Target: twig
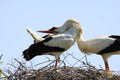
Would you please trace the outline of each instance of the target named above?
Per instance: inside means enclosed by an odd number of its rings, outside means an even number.
[[[27,70],[27,69],[24,65],[23,67],[23,63],[22,63],[16,59],[13,60],[17,61],[20,65],[21,66]]]
[[[71,66],[73,67],[79,62],[83,62],[81,60],[86,56],[84,56],[80,59],[77,58],[72,55],[73,54],[68,53],[70,56],[76,60],[78,61],[76,62]]]
[[[63,53],[64,59],[62,61],[66,61],[70,66],[71,64],[67,61],[67,57],[71,55],[67,53],[66,57]],[[66,62],[64,62],[64,63],[65,63]],[[60,65],[61,65],[61,64],[60,63]]]
[[[57,66],[61,67],[59,66],[63,64],[62,63],[63,63],[65,68],[66,64],[64,61],[65,60],[59,60],[63,62],[60,64]]]
[[[55,60],[50,60],[46,61],[39,63],[33,66],[36,66],[47,63],[48,62],[53,61]]]
[[[49,65],[55,62],[55,60],[53,61],[47,65],[40,69],[41,70],[49,66],[51,66]]]

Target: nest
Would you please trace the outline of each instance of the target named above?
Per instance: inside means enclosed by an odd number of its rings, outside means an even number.
[[[87,63],[83,62],[82,63],[83,65],[79,67],[75,67],[74,65],[70,67],[71,66],[66,66],[64,61],[66,61],[64,60],[68,57],[64,57],[66,58],[64,59],[63,60],[64,65],[62,66],[58,66],[56,71],[55,69],[54,71],[54,65],[50,65],[54,62],[51,62],[47,65],[41,68],[38,68],[37,70],[33,68],[27,67],[25,64],[25,62],[18,61],[17,59],[13,59],[17,62],[17,65],[10,63],[9,65],[13,67],[11,68],[6,69],[6,73],[8,74],[5,74],[5,77],[9,80],[120,80],[120,75],[115,74],[115,72],[112,73],[114,73],[112,77],[108,77],[105,72],[105,70],[101,69],[97,69],[93,66]],[[80,62],[80,59],[76,59],[72,54],[71,56],[79,62]],[[40,62],[39,66],[41,64]],[[47,60],[50,61],[52,60]],[[77,65],[77,62],[76,63]]]

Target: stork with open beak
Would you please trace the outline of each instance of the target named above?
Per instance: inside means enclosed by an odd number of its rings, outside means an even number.
[[[105,65],[106,73],[111,76],[112,74],[112,73],[109,68],[108,61],[108,59],[111,55],[120,54],[120,36],[118,35],[105,36],[99,37],[94,38],[86,40],[83,39],[83,33],[82,28],[79,22],[80,21],[78,21],[74,19],[71,19],[67,20],[63,26],[58,29],[57,28],[54,32],[60,33],[64,33],[61,35],[65,34],[73,36],[70,38],[74,39],[74,41],[68,40],[67,39],[67,43],[72,42],[72,46],[75,40],[76,41],[77,39],[78,48],[79,46],[80,51],[85,53],[88,54],[94,53],[95,54],[101,55],[103,59]],[[40,31],[43,32],[45,31]],[[70,44],[65,44],[68,45]],[[63,39],[62,37],[61,39]],[[61,45],[60,43],[59,45]],[[73,37],[75,38],[72,38]]]
[[[71,24],[72,26],[66,29],[68,30],[64,32],[58,32],[56,31],[63,28],[53,29],[51,31],[51,29],[47,31],[43,30],[45,31],[39,31],[41,32],[50,33],[54,34],[46,37],[41,38],[37,37],[36,39],[34,35],[33,37],[33,33],[31,34],[32,36],[36,41],[35,43],[30,45],[27,49],[23,51],[23,57],[28,61],[32,59],[34,57],[40,55],[44,55],[48,54],[46,55],[51,55],[55,56],[56,60],[55,67],[56,70],[57,64],[60,60],[59,56],[65,51],[69,49],[75,42],[77,39],[76,40],[77,34],[80,32],[74,27],[75,26]],[[66,21],[62,26],[64,29],[64,26],[69,26],[69,21]]]

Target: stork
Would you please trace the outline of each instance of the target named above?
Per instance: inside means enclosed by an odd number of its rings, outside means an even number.
[[[62,33],[74,33],[70,35],[74,36],[74,34],[77,34],[75,38],[77,39],[77,43],[79,48],[81,52],[83,52],[87,54],[91,54],[92,53],[97,54],[102,56],[105,66],[106,72],[108,75],[112,75],[112,73],[109,68],[108,59],[111,55],[120,54],[120,37],[119,35],[103,36],[90,39],[86,40],[83,39],[83,33],[82,28],[79,22],[80,21],[78,21],[74,19],[71,19],[67,20],[65,24],[67,24],[63,26],[58,29],[57,29],[53,32]],[[71,30],[68,29],[72,28],[71,29]]]
[[[75,42],[77,39],[76,40],[77,34],[80,32],[73,26],[75,25],[72,25],[73,27],[68,28],[67,31],[66,31],[62,33],[58,33],[56,32],[51,35],[46,37],[46,36],[42,38],[38,36],[36,37],[35,35],[37,34],[33,35],[34,34],[30,32],[33,32],[29,30],[31,29],[27,29],[28,31],[31,35],[36,41],[35,43],[30,45],[27,49],[23,51],[23,57],[28,61],[32,59],[34,57],[40,55],[51,55],[55,56],[56,60],[55,67],[56,70],[57,64],[60,60],[59,56],[65,51],[69,49]],[[64,22],[66,23],[62,25],[62,27],[67,26],[69,26],[69,21],[66,21],[68,22]],[[44,32],[51,33],[55,30],[53,29],[51,29],[47,31],[42,31]]]

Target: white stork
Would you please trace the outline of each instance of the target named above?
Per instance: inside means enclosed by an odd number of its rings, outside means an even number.
[[[38,36],[37,37],[32,33],[30,32],[33,32],[29,30],[31,29],[27,29],[28,31],[34,39],[36,41],[35,43],[30,45],[28,49],[27,47],[27,49],[23,51],[23,57],[28,61],[32,59],[34,57],[40,55],[44,55],[48,54],[46,55],[51,55],[55,56],[56,60],[55,67],[56,70],[57,64],[60,60],[59,55],[60,57],[60,53],[61,54],[68,49],[74,44],[77,39],[76,38],[78,33],[76,32],[80,32],[74,27],[71,27],[67,29],[68,30],[64,32],[66,33],[62,32],[64,33],[58,33],[56,32],[52,35],[46,37],[46,36],[42,38]],[[69,21],[66,21],[68,22],[64,22],[66,23],[62,25],[62,27],[67,26],[69,26]],[[54,29],[51,29],[47,31],[44,31],[42,32],[53,33]]]
[[[86,40],[84,40],[82,36],[83,36],[82,28],[80,24],[77,20],[73,19],[70,19],[66,21],[65,25],[54,31],[54,32],[61,33],[69,33],[70,35],[70,32],[72,36],[76,36],[75,38],[77,39],[77,43],[79,48],[81,52],[83,52],[87,54],[95,53],[96,54],[101,55],[104,61],[105,66],[106,70],[106,72],[108,75],[112,75],[112,71],[111,73],[109,67],[108,62],[108,58],[112,55],[116,54],[120,54],[120,36],[117,35],[105,36],[95,38]]]

